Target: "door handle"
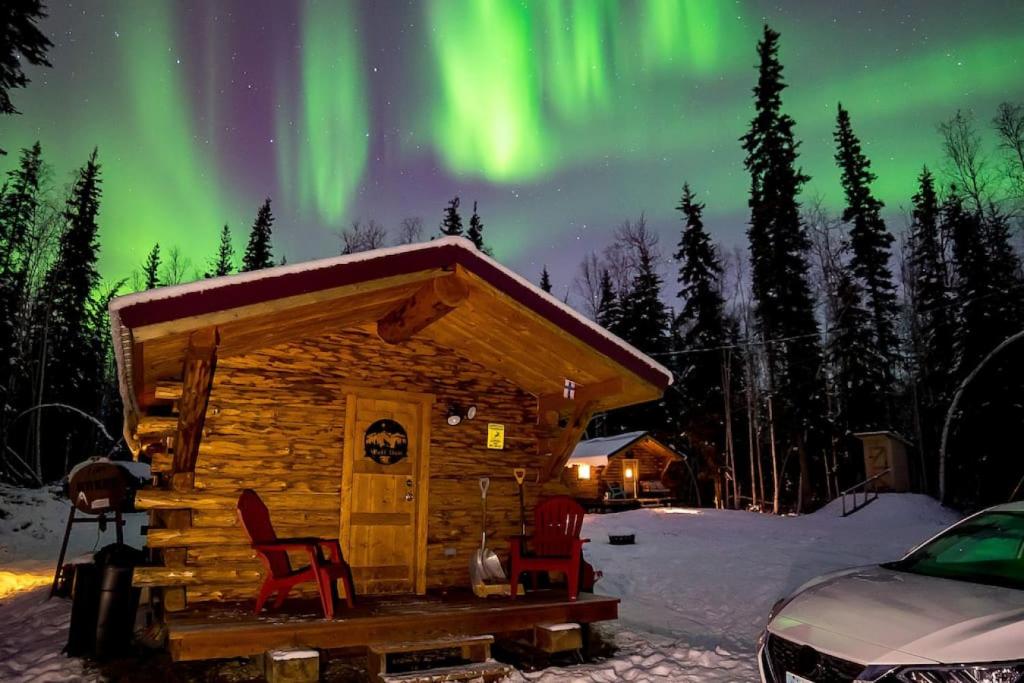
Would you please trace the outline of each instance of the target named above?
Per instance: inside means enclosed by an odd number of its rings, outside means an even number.
[[[406,483],[407,491],[404,497],[405,501],[410,502],[414,500],[413,488],[414,484],[412,478],[407,478]]]

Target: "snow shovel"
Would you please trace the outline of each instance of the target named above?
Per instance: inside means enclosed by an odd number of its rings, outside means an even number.
[[[470,563],[470,575],[473,586],[480,586],[488,580],[505,581],[505,575],[499,559],[495,553],[486,548],[486,500],[489,487],[489,478],[481,477],[479,482],[482,504],[482,524],[481,547],[472,557]]]
[[[526,468],[514,468],[513,472],[518,488],[521,526],[521,536],[526,537],[526,532],[525,510],[524,495],[524,483],[526,472]]]

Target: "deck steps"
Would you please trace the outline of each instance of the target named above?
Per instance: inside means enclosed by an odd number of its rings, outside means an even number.
[[[392,674],[379,674],[380,683],[441,683],[455,681],[477,681],[481,680],[487,683],[493,683],[507,678],[513,672],[513,667],[493,660],[488,660],[484,662],[474,662],[456,666],[446,667]]]
[[[453,636],[430,640],[375,643],[367,646],[368,668],[371,678],[376,675],[380,681],[394,681],[431,683],[445,681],[469,681],[473,680],[496,681],[508,675],[512,669],[491,659],[491,647],[495,638],[490,635],[471,635],[467,636]],[[437,654],[446,651],[457,652],[466,663],[398,673],[389,672],[389,655]]]

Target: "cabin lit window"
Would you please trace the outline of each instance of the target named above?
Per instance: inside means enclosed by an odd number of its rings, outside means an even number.
[[[589,480],[591,477],[591,468],[590,464],[580,464],[578,467],[578,480]]]
[[[634,471],[632,467],[627,467],[624,474],[626,479],[633,479],[634,475]]]

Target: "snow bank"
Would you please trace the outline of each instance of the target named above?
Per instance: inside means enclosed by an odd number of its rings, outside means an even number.
[[[23,489],[0,484],[0,570],[21,573],[47,573],[52,577],[71,504],[62,494],[59,486],[36,489]],[[76,524],[72,531],[67,554],[70,559],[82,554],[92,552],[116,540],[112,518],[106,532],[100,532],[97,524]],[[125,515],[125,543],[141,549],[144,542],[140,526],[145,523],[145,513]]]

